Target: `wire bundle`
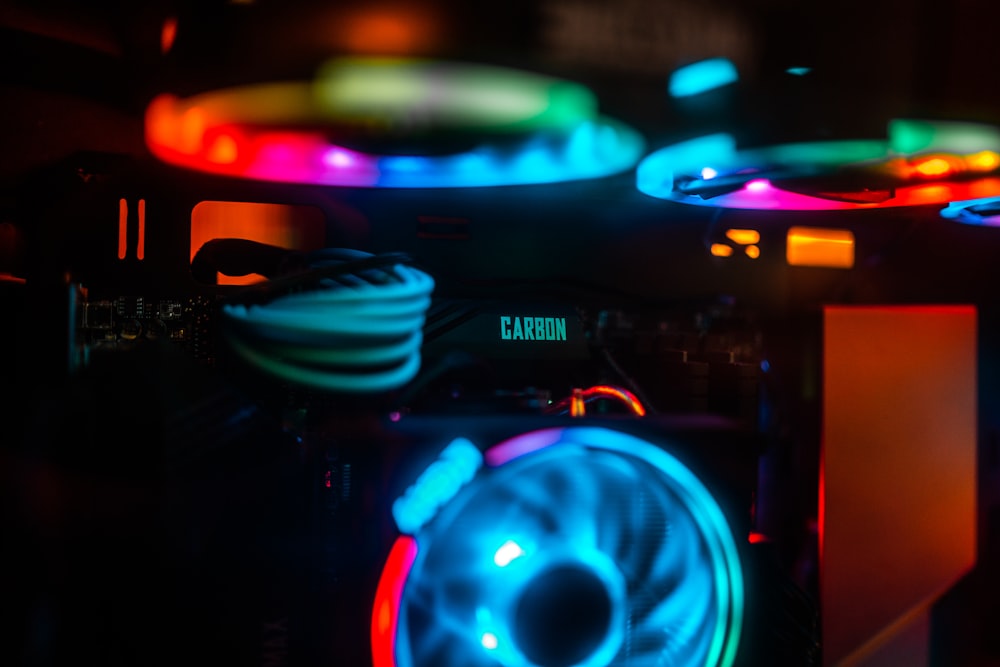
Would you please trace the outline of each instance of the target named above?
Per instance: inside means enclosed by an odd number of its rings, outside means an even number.
[[[356,250],[328,249],[309,255],[310,270],[292,282],[314,281],[308,288],[277,296],[262,303],[227,303],[222,308],[228,340],[233,350],[252,366],[276,378],[317,389],[350,393],[370,393],[394,390],[409,382],[419,370],[423,326],[435,281],[424,272],[400,262],[397,255],[376,256]]]

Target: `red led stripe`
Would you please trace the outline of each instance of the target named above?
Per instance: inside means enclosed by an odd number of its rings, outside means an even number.
[[[137,258],[140,261],[144,259],[145,247],[145,220],[146,203],[144,199],[140,199],[138,203],[138,220],[139,224],[138,233]]]
[[[127,255],[127,229],[128,207],[127,202],[124,198],[119,200],[118,243],[118,259],[123,260]]]
[[[416,539],[408,536],[401,536],[395,542],[388,557],[377,588],[374,602],[371,627],[371,647],[374,667],[396,667],[395,650],[401,600],[405,583],[418,551]]]

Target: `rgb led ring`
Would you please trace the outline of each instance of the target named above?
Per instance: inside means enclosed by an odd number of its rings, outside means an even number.
[[[1000,164],[1000,129],[972,123],[922,121],[898,119],[889,123],[888,139],[799,143],[738,150],[734,136],[723,133],[708,135],[660,149],[643,159],[637,170],[637,188],[650,196],[693,205],[740,209],[801,210],[835,210],[940,204],[957,200],[1000,195],[1000,179],[995,175]],[[879,180],[892,183],[882,199],[865,200],[866,191],[853,193],[857,199],[834,192],[818,196],[785,190],[779,184],[782,179],[807,180],[811,178],[837,176],[839,170],[868,171]],[[722,194],[707,197],[692,193],[722,188]]]
[[[555,182],[606,176],[633,167],[641,157],[645,142],[632,128],[597,115],[595,98],[585,86],[509,69],[442,62],[380,59],[342,59],[324,66],[315,82],[262,84],[214,91],[183,100],[171,95],[159,95],[146,110],[146,142],[153,154],[164,162],[209,173],[268,181],[338,186],[407,188],[488,186]],[[383,132],[406,136],[434,130],[504,136],[504,140],[484,140],[470,151],[441,155],[374,155],[331,143],[327,131],[333,124],[367,134]]]
[[[733,535],[721,509],[706,487],[678,459],[655,445],[617,431],[592,426],[538,430],[499,444],[485,453],[486,467],[412,536],[400,537],[383,571],[372,619],[374,667],[541,667],[554,664],[594,667],[659,663],[687,667],[729,667],[734,661],[741,631],[744,600],[742,571]],[[559,623],[563,614],[588,632]],[[541,637],[531,635],[537,623],[544,625]],[[596,620],[586,610],[601,609]],[[547,647],[549,637],[563,638]]]

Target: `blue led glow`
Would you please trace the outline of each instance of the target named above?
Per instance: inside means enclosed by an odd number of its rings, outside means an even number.
[[[636,131],[613,120],[600,118],[581,123],[571,131],[561,133],[541,132],[528,136],[515,147],[509,148],[487,145],[457,155],[417,157],[411,156],[387,156],[377,159],[378,176],[372,186],[393,188],[476,187],[549,183],[603,177],[632,168],[641,159],[646,143]]]
[[[790,67],[785,70],[788,74],[795,76],[804,76],[812,71],[812,67]]]
[[[676,98],[692,96],[736,82],[739,77],[737,69],[731,61],[725,58],[713,58],[694,63],[677,69],[671,75],[669,83],[669,92],[672,97]]]
[[[468,440],[463,438],[457,438],[442,451],[438,459],[429,466],[406,492],[393,503],[392,514],[399,530],[405,534],[413,534],[434,517],[439,508],[453,498],[464,485],[471,481],[482,464],[483,457],[479,449]]]
[[[970,225],[1000,227],[1000,197],[987,197],[975,199],[951,202],[940,212],[943,218]]]
[[[410,574],[401,604],[396,646],[398,667],[532,667],[538,663],[519,623],[519,601],[551,573],[569,568],[584,573],[606,596],[609,603],[605,632],[595,632],[574,667],[613,667],[626,664],[668,664],[680,667],[729,667],[734,660],[741,631],[743,607],[742,573],[734,540],[723,513],[707,489],[680,461],[656,446],[629,435],[608,429],[574,427],[533,432],[491,448],[475,480],[457,493],[417,535],[422,547]]]
[[[792,210],[857,207],[853,204],[805,196],[769,187],[766,179],[754,176],[775,169],[806,175],[847,164],[873,163],[886,158],[889,148],[888,141],[868,140],[794,143],[738,151],[734,136],[726,133],[717,133],[685,141],[657,150],[642,160],[636,170],[636,183],[639,190],[650,196],[696,205],[736,208],[784,208]],[[692,193],[698,186],[723,175],[730,176],[738,186],[740,180],[746,181],[744,190],[736,187],[734,193],[707,198]]]
[[[683,174],[690,169],[700,173],[706,162],[711,162],[714,166],[710,167],[713,179],[731,163],[736,151],[736,142],[732,135],[724,133],[716,133],[681,142],[660,150],[642,160],[637,169],[637,186],[641,192],[655,196],[673,193],[675,173]]]

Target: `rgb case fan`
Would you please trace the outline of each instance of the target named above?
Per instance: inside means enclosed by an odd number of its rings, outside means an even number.
[[[603,427],[572,426],[537,430],[511,438],[481,453],[468,439],[456,438],[393,506],[394,516],[404,535],[397,540],[383,572],[373,612],[372,637],[375,667],[435,667],[503,665],[507,667],[607,667],[621,665],[729,666],[737,654],[744,608],[743,571],[730,524],[713,495],[690,469],[668,452],[636,436]]]

